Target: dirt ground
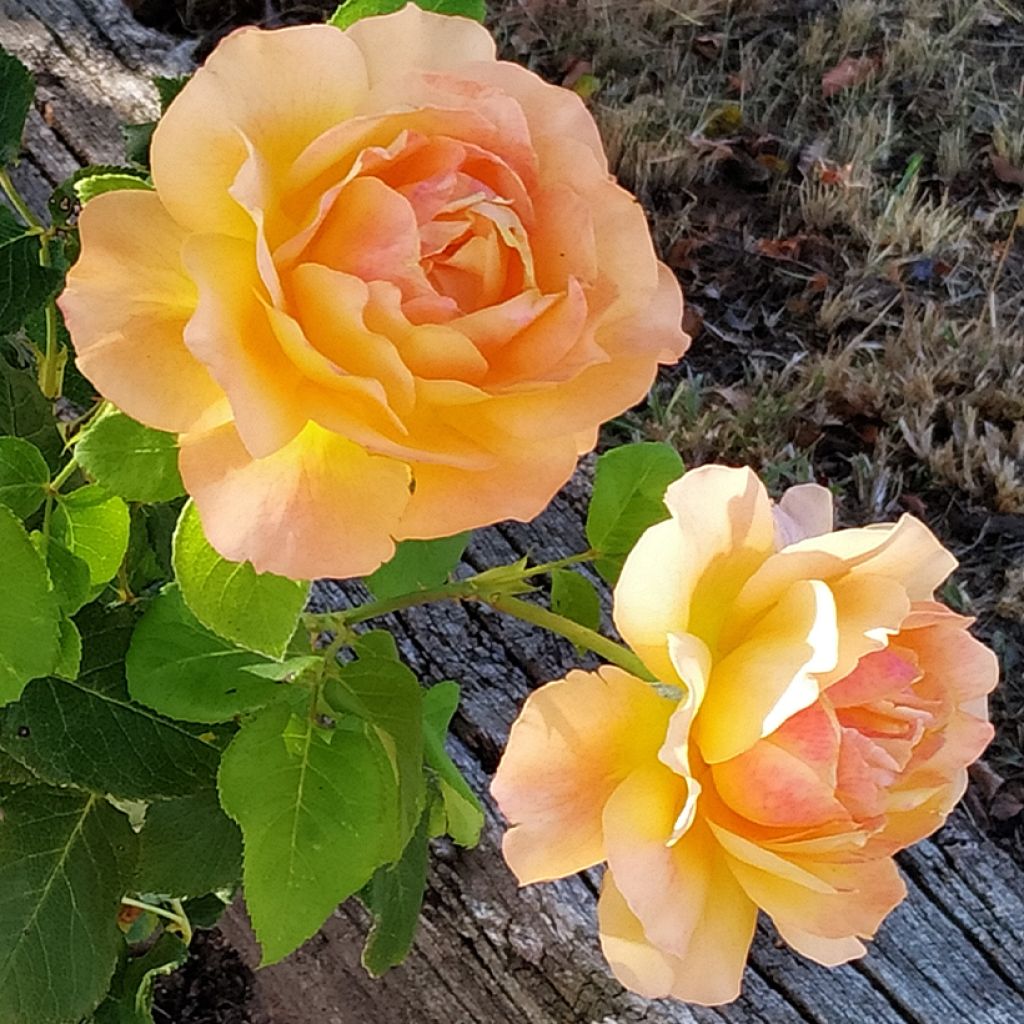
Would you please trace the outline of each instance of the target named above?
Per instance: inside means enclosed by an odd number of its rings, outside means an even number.
[[[972,808],[998,838],[1024,853],[1024,10],[1013,0],[490,0],[490,21],[505,55],[581,92],[596,113],[616,172],[648,210],[659,250],[683,281],[694,345],[680,367],[664,375],[648,404],[610,425],[608,440],[656,438],[675,443],[690,466],[714,460],[754,465],[774,490],[813,478],[835,489],[845,524],[885,520],[907,510],[923,518],[958,555],[962,566],[942,596],[953,606],[978,617],[978,631],[1000,654],[1004,678],[991,706],[998,735],[975,779]],[[331,0],[126,0],[144,21],[196,37],[200,56],[236,23],[314,21],[334,8]],[[171,1017],[183,1021],[229,1021],[229,1017]]]

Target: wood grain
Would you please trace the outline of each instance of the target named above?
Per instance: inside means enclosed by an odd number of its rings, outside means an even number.
[[[257,974],[258,1005],[251,1010],[258,1024],[614,1024],[716,1022],[735,1024],[1020,1024],[1024,1019],[1024,876],[1010,857],[985,837],[962,808],[939,834],[900,857],[910,897],[886,922],[864,960],[833,970],[822,969],[781,948],[765,923],[759,928],[741,1000],[715,1009],[641,1000],[624,991],[607,973],[596,942],[595,905],[600,873],[593,871],[554,884],[518,890],[499,853],[501,824],[490,801],[483,842],[474,852],[437,844],[420,932],[410,959],[378,982],[368,979],[358,962],[366,920],[354,904],[339,908],[316,937],[288,960]],[[148,77],[187,69],[191,47],[136,24],[118,0],[0,0],[0,44],[19,55],[37,74],[39,93],[16,178],[40,210],[51,187],[82,163],[120,158],[119,122],[151,119],[158,105]],[[513,719],[527,692],[580,661],[569,645],[475,607],[433,606],[388,619],[409,662],[426,682],[454,678],[463,685],[464,703],[456,719],[451,752],[478,791],[484,794]],[[582,518],[588,483],[584,469],[537,522],[482,530],[467,554],[466,572],[528,554],[538,559],[558,558],[583,547]],[[223,924],[224,932],[254,966],[259,957],[241,905],[235,906]],[[358,586],[322,584],[317,598],[326,606],[342,607],[361,597]]]

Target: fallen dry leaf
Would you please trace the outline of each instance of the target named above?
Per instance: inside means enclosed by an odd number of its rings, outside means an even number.
[[[801,247],[807,237],[800,235],[791,238],[779,239],[770,239],[766,238],[757,240],[755,244],[755,251],[759,254],[772,259],[791,261],[799,258]]]
[[[704,123],[702,133],[706,138],[717,139],[735,135],[743,128],[743,113],[739,105],[734,103],[727,103],[715,109]]]
[[[994,152],[989,155],[993,172],[998,180],[1004,183],[1024,186],[1024,169],[1017,167],[1008,159],[1000,154]]]
[[[717,57],[722,47],[725,38],[724,34],[719,33],[699,35],[694,39],[692,45],[693,50],[700,56],[707,60],[712,60]]]
[[[821,84],[823,97],[828,98],[848,89],[862,84],[878,70],[881,64],[880,58],[874,56],[846,57],[822,76]]]
[[[593,68],[591,61],[583,59],[573,59],[570,62],[566,72],[562,80],[561,85],[566,88],[572,89],[581,77],[592,74]]]
[[[811,294],[819,294],[823,292],[828,288],[829,282],[829,277],[824,271],[819,271],[807,282],[806,291]]]
[[[704,320],[702,311],[691,303],[686,303],[684,307],[682,323],[683,331],[690,336],[691,341],[696,340],[702,330]]]
[[[824,185],[840,185],[846,187],[851,185],[854,165],[850,163],[842,165],[836,164],[830,161],[820,161],[816,166],[819,179]]]

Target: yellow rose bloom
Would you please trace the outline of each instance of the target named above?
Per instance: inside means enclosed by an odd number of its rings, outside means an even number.
[[[492,789],[512,827],[504,842],[505,857],[522,883],[557,878],[607,861],[599,912],[602,946],[622,984],[645,995],[716,1005],[737,997],[759,909],[769,914],[783,940],[820,964],[835,965],[856,957],[906,891],[891,855],[936,830],[965,790],[968,767],[992,738],[985,698],[998,681],[995,655],[966,632],[970,622],[934,601],[934,591],[957,563],[921,522],[907,515],[894,524],[833,531],[831,495],[816,484],[794,487],[774,507],[759,479],[749,471],[710,466],[690,472],[669,488],[665,500],[672,517],[645,532],[627,560],[614,594],[615,622],[622,636],[664,685],[658,689],[618,669],[574,673],[533,693],[516,722]]]
[[[611,177],[595,124],[579,97],[495,56],[494,42],[482,25],[409,6],[397,13],[362,20],[344,31],[325,25],[236,32],[224,40],[171,105],[154,133],[151,156],[155,191],[108,192],[87,203],[80,220],[82,252],[60,301],[83,373],[104,396],[144,424],[180,435],[180,469],[211,544],[226,557],[295,578],[366,575],[391,556],[396,539],[440,537],[508,518],[529,520],[542,510],[595,441],[597,426],[645,397],[659,362],[675,362],[686,348],[680,286],[655,256],[643,210]]]

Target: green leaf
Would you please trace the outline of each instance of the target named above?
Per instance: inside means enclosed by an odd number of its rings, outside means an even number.
[[[130,190],[141,190],[152,191],[154,187],[144,179],[133,173],[114,173],[95,174],[81,178],[74,185],[74,192],[80,203],[85,204],[97,196],[108,192]]]
[[[296,677],[323,663],[323,656],[318,654],[312,655],[299,655],[280,662],[261,661],[257,663],[244,666],[243,671],[248,674],[256,676],[260,678],[277,682],[286,681],[293,681]]]
[[[75,455],[78,462],[87,473],[108,492],[129,501],[155,503],[168,501],[185,493],[178,470],[178,447],[175,435],[155,430],[141,424],[117,410],[111,410],[91,422],[76,444]]]
[[[139,956],[129,956],[126,946],[122,943],[117,971],[112,979],[107,997],[90,1018],[88,1024],[153,1024],[152,1008],[154,983],[156,979],[183,965],[188,956],[188,949],[177,935],[164,931],[150,948]]]
[[[30,536],[33,546],[45,559],[55,599],[60,610],[67,616],[75,614],[89,599],[91,592],[89,567],[82,559],[73,554],[59,542],[51,537],[44,543],[43,535],[38,531],[33,531]]]
[[[395,12],[405,7],[409,0],[345,0],[327,22],[343,30],[363,18]],[[415,0],[418,6],[425,10],[448,15],[461,16],[483,22],[486,16],[486,0]]]
[[[183,511],[174,537],[173,554],[174,570],[186,604],[199,621],[219,635],[249,649],[279,659],[284,656],[309,592],[309,582],[294,581],[269,573],[258,574],[250,563],[229,562],[218,554],[205,538],[196,507],[190,502]]]
[[[466,532],[448,538],[426,541],[413,540],[400,542],[391,560],[365,579],[365,583],[375,597],[382,600],[436,587],[446,582],[450,574],[458,564],[472,534]]]
[[[125,148],[126,159],[131,163],[148,169],[150,161],[150,146],[153,134],[156,128],[156,121],[133,124],[122,124],[121,130]]]
[[[75,555],[85,561],[89,568],[91,586],[103,585],[115,575],[127,550],[130,528],[130,515],[125,502],[118,496],[109,494],[99,485],[91,484],[66,494],[60,494],[52,520],[54,535]]]
[[[15,160],[19,156],[25,121],[35,92],[35,82],[28,70],[17,58],[0,48],[0,167]]]
[[[182,75],[178,76],[154,76],[153,81],[158,93],[161,109],[161,113],[165,113],[172,102],[191,79],[191,75]]]
[[[447,820],[447,832],[455,842],[467,848],[477,845],[484,821],[483,807],[444,748],[450,722],[459,703],[460,691],[458,684],[451,680],[434,685],[425,692],[423,712],[426,763],[436,772]]]
[[[371,976],[378,977],[404,960],[414,940],[426,886],[429,847],[428,840],[429,814],[425,813],[397,863],[379,869],[363,893],[363,900],[374,919],[362,956],[362,963]]]
[[[601,623],[601,613],[600,598],[593,584],[579,573],[564,569],[558,569],[551,572],[551,606],[553,611],[591,630],[599,630]]]
[[[596,568],[609,583],[614,583],[629,552],[646,529],[667,518],[669,514],[664,502],[664,494],[669,484],[680,477],[685,469],[677,451],[669,445],[657,442],[644,442],[617,447],[607,452],[598,459],[592,498],[587,518],[586,531],[589,543],[600,556],[595,563]]]
[[[51,219],[56,226],[72,226],[80,210],[81,204],[76,186],[86,179],[109,175],[134,177],[144,184],[148,174],[145,170],[135,167],[105,164],[80,167],[61,183],[52,193],[48,205]]]
[[[222,811],[215,791],[209,790],[182,798],[154,803],[148,808],[143,828],[139,835],[139,854],[134,886],[140,892],[164,894],[173,897],[198,897],[214,890],[236,885],[241,877],[242,841],[238,826]]]
[[[135,629],[126,660],[128,686],[133,699],[172,717],[192,722],[213,723],[229,721],[241,713],[256,710],[288,696],[289,688],[245,671],[247,667],[268,665],[264,656],[237,647],[207,629],[190,613],[176,587],[170,587],[154,600]]]
[[[16,785],[39,784],[40,780],[19,762],[4,751],[0,749],[0,784]]]
[[[0,907],[0,1019],[6,1024],[68,1024],[90,1013],[105,995],[122,941],[115,919],[134,867],[137,840],[125,817],[98,795],[33,786],[18,790],[3,801],[0,828]]]
[[[27,682],[51,671],[57,659],[59,648],[59,612],[44,562],[33,546],[21,523],[8,508],[0,505],[0,548],[3,570],[3,585],[0,591],[0,705],[18,698]]]
[[[423,730],[423,691],[414,673],[402,663],[392,635],[382,629],[362,634],[353,645],[357,657],[355,661],[332,669],[324,687],[325,700],[336,710],[351,712],[375,727],[393,766],[399,794],[400,819],[396,824],[394,847],[388,860],[396,860],[420,821],[426,794],[423,770],[424,747]]]
[[[84,640],[81,670],[78,680],[38,679],[27,686],[19,702],[6,708],[0,726],[0,746],[41,778],[54,785],[69,785],[130,800],[170,798],[210,788],[220,759],[217,750],[183,725],[130,701],[124,677],[124,655],[131,632],[132,617],[122,609],[111,614],[92,604],[77,618]]]
[[[205,894],[200,897],[183,901],[184,908],[193,928],[211,928],[215,926],[227,907],[223,894],[219,892]]]
[[[245,841],[244,882],[247,904],[267,964],[281,959],[314,934],[338,904],[363,887],[390,852],[397,795],[391,765],[372,728],[353,719],[329,730],[318,728],[308,716],[298,717],[282,706],[267,708],[242,727],[224,755],[220,775],[221,804],[241,826]]]
[[[0,205],[0,334],[13,333],[20,328],[31,313],[43,305],[57,293],[63,276],[55,268],[42,266],[39,261],[40,251],[40,237],[22,225],[6,206]],[[0,117],[4,100],[0,98]]]
[[[51,403],[42,395],[32,374],[12,366],[0,355],[0,434],[18,436],[35,445],[43,454],[51,468],[57,465],[63,447],[63,443],[57,430]]]
[[[17,437],[0,437],[0,504],[6,505],[18,517],[24,519],[31,515],[42,504],[50,477],[49,468],[41,452],[29,442]]]
[[[173,534],[180,512],[179,501],[155,505],[136,505],[131,508],[131,529],[125,562],[130,589],[137,594],[144,592],[155,583],[163,584],[174,575],[171,560],[171,546]]]
[[[65,617],[60,620],[59,650],[57,660],[51,673],[61,679],[72,681],[79,675],[83,646],[81,634],[72,619]]]

